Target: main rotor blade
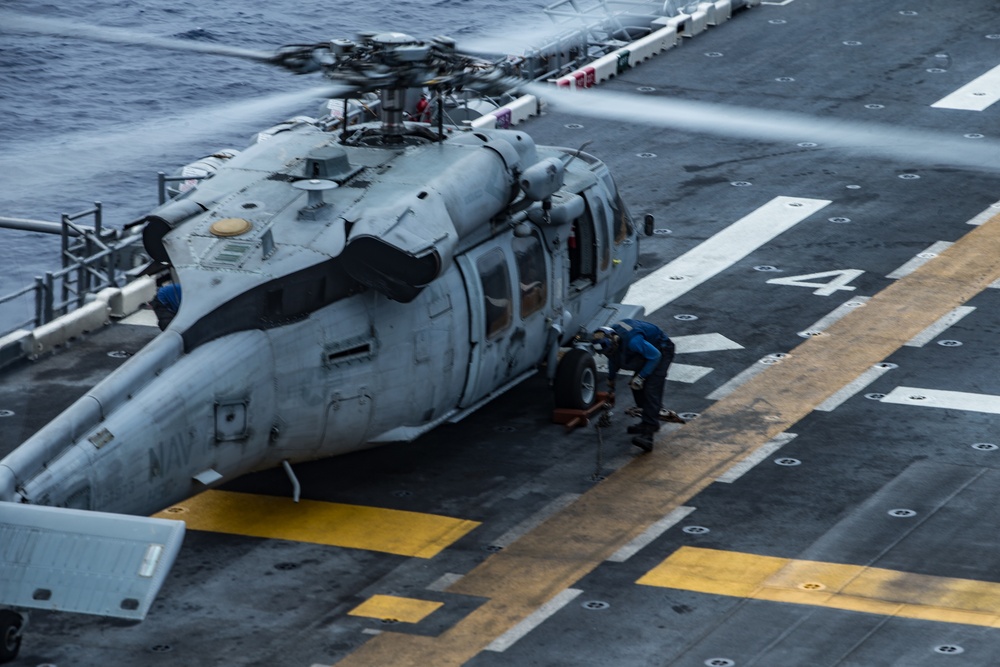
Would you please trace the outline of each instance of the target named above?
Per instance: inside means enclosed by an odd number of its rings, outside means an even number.
[[[1000,173],[1000,143],[981,139],[973,141],[932,130],[907,129],[881,124],[830,119],[784,111],[772,111],[713,103],[594,90],[575,91],[555,88],[550,85],[532,83],[522,88],[553,103],[556,110],[585,116],[633,122],[700,134],[777,142],[815,142],[824,146],[862,151],[866,154],[897,160],[915,161],[928,166],[946,166]]]
[[[273,57],[272,53],[223,45],[218,45],[186,40],[160,37],[125,29],[90,25],[64,20],[31,16],[7,12],[0,12],[0,32],[24,32],[36,34],[46,34],[89,39],[103,42],[155,47],[181,51],[188,51],[235,57],[257,61],[270,62]]]
[[[507,25],[504,30],[499,32],[493,31],[478,35],[464,35],[458,38],[457,50],[462,53],[468,53],[488,57],[519,55],[529,50],[542,48],[558,42],[569,33],[566,27],[549,24],[538,26],[536,22],[526,22],[520,25]],[[580,43],[583,39],[577,39],[575,43]]]
[[[312,100],[334,97],[343,97],[353,91],[351,87],[323,85],[304,90],[188,110],[169,117],[152,118],[99,130],[67,133],[51,137],[38,137],[16,144],[6,144],[0,154],[0,173],[4,174],[4,188],[0,189],[0,209],[25,192],[61,193],[65,183],[85,184],[96,193],[107,193],[110,183],[131,179],[151,191],[150,177],[158,168],[166,171],[222,148],[244,149],[251,134],[302,110]]]

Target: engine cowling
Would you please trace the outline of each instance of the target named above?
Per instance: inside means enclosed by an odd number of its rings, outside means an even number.
[[[350,211],[343,216],[349,227],[347,244],[341,255],[345,268],[352,277],[397,301],[408,302],[451,265],[462,238],[486,226],[509,206],[519,191],[517,177],[523,164],[532,164],[536,161],[534,144],[527,135],[515,132],[488,134],[479,133],[464,135],[444,146],[430,148],[426,162],[429,170],[434,159],[447,166],[433,174],[422,173],[423,185],[399,182],[399,194],[391,202]]]

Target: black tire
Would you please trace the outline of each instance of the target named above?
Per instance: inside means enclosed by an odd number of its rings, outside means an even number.
[[[556,408],[577,409],[586,409],[595,403],[597,395],[597,374],[595,361],[591,354],[581,349],[574,348],[565,353],[558,365],[554,383],[555,404]]]
[[[12,661],[17,657],[21,644],[21,636],[20,631],[23,620],[21,615],[11,610],[3,609],[0,612],[0,663],[4,663]]]

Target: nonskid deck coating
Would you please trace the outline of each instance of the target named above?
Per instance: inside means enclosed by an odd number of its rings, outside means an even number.
[[[295,468],[307,500],[422,513],[480,522],[479,526],[429,559],[286,540],[191,531],[171,579],[145,622],[133,627],[86,617],[34,614],[19,664],[329,664],[363,662],[370,642],[438,646],[458,637],[467,665],[661,664],[679,667],[724,664],[800,667],[804,665],[994,665],[1000,662],[1000,638],[991,627],[636,584],[645,575],[686,549],[709,549],[748,563],[770,558],[830,564],[833,574],[873,569],[897,573],[918,605],[941,602],[930,582],[980,581],[979,593],[1000,584],[995,515],[980,481],[961,491],[963,479],[988,479],[995,468],[996,415],[954,407],[936,409],[879,401],[899,387],[997,396],[994,332],[1000,327],[998,290],[982,289],[997,253],[984,246],[963,252],[988,264],[977,270],[964,254],[930,259],[924,278],[885,278],[937,242],[979,244],[967,223],[1000,197],[997,177],[864,158],[831,150],[685,137],[674,132],[583,119],[581,129],[551,115],[524,126],[541,143],[574,146],[593,138],[587,150],[607,159],[634,215],[652,211],[664,233],[642,241],[643,277],[681,256],[776,197],[820,199],[829,204],[651,314],[649,318],[675,336],[718,333],[740,347],[678,355],[678,362],[712,369],[692,382],[669,382],[668,407],[702,415],[660,442],[650,458],[629,446],[621,414],[603,435],[603,482],[593,483],[598,440],[592,427],[567,435],[548,422],[545,382],[534,379],[457,425],[443,427],[408,446],[392,446]],[[996,132],[996,112],[935,109],[929,105],[995,67],[1000,58],[990,2],[966,3],[961,11],[932,2],[794,2],[751,10],[615,80],[608,89],[634,92],[637,87],[713,100],[934,127],[960,134]],[[562,497],[582,498],[539,528],[568,520],[581,542],[561,541],[554,549],[587,566],[553,563],[555,584],[539,585],[534,572],[509,567],[500,578],[480,577],[532,544],[530,535],[506,544],[496,558],[494,543]],[[581,509],[640,470],[659,486],[690,488],[673,499],[660,492],[633,505],[602,504],[595,526]],[[32,395],[82,391],[59,355],[31,369]],[[690,508],[675,523],[620,561],[600,560],[678,503]],[[811,410],[873,359],[894,365],[829,412]],[[17,403],[18,419],[37,421],[48,406],[24,399],[24,368],[4,375],[0,408]],[[280,470],[236,480],[225,491],[288,498],[289,481]],[[976,308],[917,349],[903,340],[948,311],[948,304]],[[799,285],[811,273],[860,271],[828,297]],[[724,485],[711,479],[760,444],[772,443],[759,463]],[[545,606],[546,614],[515,638],[474,651],[526,613]],[[774,353],[790,354],[716,401],[707,396]],[[873,297],[804,343],[800,334],[855,297]],[[531,598],[506,620],[497,623],[492,598]],[[946,50],[951,58],[945,72],[927,72],[926,64]],[[925,528],[885,513],[910,508]],[[405,664],[420,654],[399,654],[382,664]],[[376,618],[415,606],[404,619]],[[532,549],[536,570],[550,554]]]

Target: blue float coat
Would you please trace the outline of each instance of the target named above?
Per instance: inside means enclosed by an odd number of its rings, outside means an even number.
[[[171,310],[177,312],[179,309],[181,297],[181,289],[179,285],[171,283],[159,288],[156,294],[156,299]]]
[[[621,343],[617,354],[609,356],[609,376],[612,380],[620,369],[635,370],[639,376],[645,378],[651,374],[659,362],[662,354],[659,348],[669,338],[663,331],[653,324],[637,320],[627,319],[610,326],[621,337]]]

